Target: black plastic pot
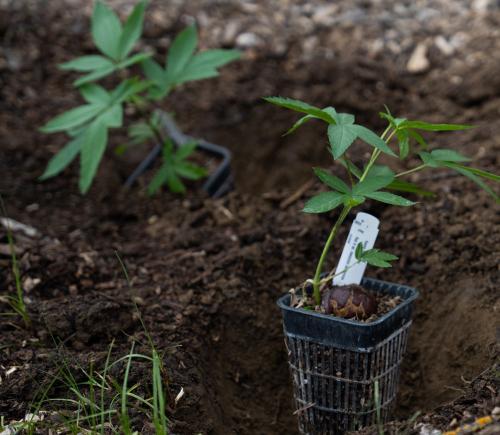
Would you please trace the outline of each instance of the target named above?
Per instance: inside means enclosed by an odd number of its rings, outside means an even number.
[[[170,138],[177,147],[189,142],[195,141],[197,144],[197,149],[210,156],[218,158],[221,162],[213,172],[208,177],[202,187],[211,197],[218,198],[229,192],[233,186],[233,179],[230,166],[231,158],[231,152],[226,148],[206,141],[202,139],[197,139],[182,133],[178,128],[171,116],[162,111],[159,111],[162,129],[165,135]],[[161,144],[157,144],[141,163],[137,167],[124,183],[126,187],[132,186],[136,179],[146,171],[161,154],[162,148]]]
[[[403,301],[393,310],[371,323],[363,323],[290,307],[291,296],[287,294],[278,300],[278,305],[282,311],[285,337],[301,434],[315,434],[327,435],[340,434],[377,423],[377,412],[382,423],[387,420],[397,392],[401,362],[405,351],[414,303],[419,293],[416,289],[373,279],[365,278],[360,285],[374,291],[402,297]],[[376,384],[378,385],[378,401],[375,396]]]

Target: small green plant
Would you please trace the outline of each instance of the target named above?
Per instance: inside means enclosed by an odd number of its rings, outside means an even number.
[[[56,372],[45,387],[40,389],[36,394],[29,417],[11,427],[17,430],[24,429],[28,434],[37,433],[41,430],[52,430],[72,433],[113,434],[122,434],[131,435],[137,433],[131,421],[129,410],[133,409],[135,414],[141,414],[153,425],[155,435],[168,435],[168,420],[165,413],[164,388],[162,374],[162,360],[155,348],[151,349],[151,356],[135,353],[133,343],[129,353],[113,361],[111,357],[114,341],[109,346],[103,370],[96,370],[91,362],[88,368],[78,365],[75,369],[63,356],[58,364]],[[151,367],[151,377],[149,387],[152,391],[152,397],[142,397],[137,391],[148,384],[130,383],[130,374],[135,362],[148,363]],[[114,374],[124,365],[123,379],[118,379]],[[36,417],[43,414],[53,416],[41,421]],[[53,391],[58,391],[58,395],[54,396]]]
[[[18,264],[14,241],[9,221],[6,219],[6,227],[7,237],[11,259],[12,268],[11,268],[16,290],[15,296],[9,295],[5,297],[7,302],[13,311],[15,313],[6,313],[20,316],[22,319],[26,328],[30,327],[31,323],[31,319],[27,311],[26,305],[24,301],[24,294],[21,281],[21,276]],[[0,195],[0,210],[3,216],[7,219],[7,216],[2,197]]]
[[[59,174],[79,155],[80,159],[79,187],[82,194],[86,193],[91,185],[108,144],[109,130],[124,126],[124,105],[131,104],[145,120],[131,126],[128,130],[132,145],[152,140],[169,147],[159,129],[158,118],[154,113],[155,106],[175,88],[188,82],[217,76],[219,68],[240,57],[239,51],[219,49],[196,52],[198,34],[194,25],[188,27],[177,36],[170,46],[165,65],[161,66],[152,57],[152,53],[142,52],[131,54],[142,33],[146,1],[139,1],[123,25],[115,13],[99,0],[95,4],[91,21],[91,37],[100,54],[83,56],[61,65],[61,69],[85,73],[73,83],[85,100],[85,104],[65,112],[51,120],[40,129],[45,133],[65,133],[70,139],[66,146],[50,160],[44,173],[40,178],[44,180]],[[128,75],[114,90],[108,90],[94,82],[114,73],[124,74]],[[177,177],[193,179],[196,171],[198,178],[206,174],[201,170],[171,169]],[[176,192],[183,192],[182,183],[172,182],[172,177],[160,176],[163,181]],[[142,74],[134,74],[137,63],[141,66]],[[151,194],[160,188],[155,183],[156,188],[149,188]],[[174,153],[166,151],[163,156],[171,157]]]
[[[355,123],[355,118],[352,114],[338,113],[332,106],[322,109],[297,100],[279,97],[267,97],[267,102],[304,114],[285,134],[290,134],[305,123],[314,119],[320,120],[326,123],[329,143],[329,150],[335,161],[340,163],[347,170],[348,182],[344,181],[322,169],[314,168],[315,175],[330,189],[311,198],[306,204],[303,211],[309,213],[325,213],[342,206],[341,211],[324,246],[312,280],[308,280],[313,285],[313,298],[316,305],[321,303],[321,284],[329,280],[333,275],[321,280],[324,262],[340,227],[352,209],[369,199],[392,205],[408,207],[414,205],[413,201],[391,192],[396,191],[425,195],[433,194],[409,182],[401,180],[403,176],[429,168],[445,168],[454,170],[476,183],[497,201],[499,197],[483,180],[500,181],[500,176],[465,165],[470,159],[451,149],[430,149],[421,132],[433,132],[463,130],[473,128],[469,125],[447,124],[437,124],[394,117],[388,109],[379,115],[389,123],[380,136],[363,126]],[[364,251],[361,245],[357,245],[356,259],[378,267],[389,267],[391,261],[398,259],[394,255],[375,249]],[[416,155],[421,161],[419,165],[397,174],[386,165],[376,165],[377,160],[381,154],[404,160]],[[355,165],[349,157],[350,146],[359,139],[373,148],[370,158],[362,168]],[[397,145],[397,152],[391,148],[393,138]]]
[[[158,171],[148,187],[148,192],[152,194],[156,193],[162,185],[166,184],[172,192],[179,193],[183,193],[187,190],[181,180],[183,178],[193,180],[197,180],[206,176],[207,172],[205,168],[200,167],[186,160],[190,157],[197,147],[196,142],[190,142],[183,145],[176,150],[171,140],[167,139],[164,143],[163,148],[163,165]]]

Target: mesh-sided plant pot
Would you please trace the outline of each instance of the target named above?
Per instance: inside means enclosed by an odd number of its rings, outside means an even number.
[[[377,420],[377,408],[382,422],[387,420],[397,392],[401,362],[405,351],[413,308],[413,303],[419,294],[416,289],[373,279],[365,278],[361,284],[366,289],[401,297],[404,302],[372,323],[363,323],[290,307],[291,295],[285,295],[278,300],[278,305],[282,311],[285,337],[294,390],[300,433],[309,435],[318,434],[327,435],[339,434],[374,424]],[[378,383],[379,400],[375,401],[375,387]]]

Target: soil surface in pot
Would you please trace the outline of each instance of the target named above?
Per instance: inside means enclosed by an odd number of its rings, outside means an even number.
[[[373,322],[389,312],[399,305],[402,301],[401,296],[394,296],[370,290],[359,285],[351,284],[343,286],[331,285],[322,289],[321,304],[315,307],[312,295],[312,287],[305,289],[308,294],[308,298],[304,299],[301,297],[302,289],[294,289],[291,303],[291,307],[317,311],[317,312],[338,317],[363,322]]]
[[[35,129],[61,111],[81,103],[71,86],[72,76],[57,69],[56,64],[93,50],[80,2],[2,2],[0,32],[4,38],[0,53],[0,188],[9,216],[38,230],[35,236],[17,230],[14,235],[32,328],[27,330],[16,317],[0,317],[0,414],[7,421],[23,418],[40,386],[46,386],[63,358],[73,367],[102,367],[110,344],[114,339],[113,358],[126,355],[133,340],[148,343],[134,304],[163,356],[172,434],[291,434],[297,431],[277,298],[313,272],[334,215],[310,216],[299,213],[306,198],[322,188],[312,180],[311,165],[330,166],[324,129],[311,123],[289,138],[280,137],[297,117],[262,102],[261,96],[278,94],[305,99],[321,107],[334,103],[340,111],[351,112],[378,132],[383,125],[376,114],[385,102],[395,114],[411,118],[469,123],[480,126],[461,134],[441,135],[440,147],[452,147],[474,158],[478,166],[491,171],[498,170],[500,154],[498,40],[491,31],[500,23],[499,13],[488,13],[486,21],[458,28],[470,38],[453,57],[443,57],[435,46],[428,53],[432,67],[415,75],[405,69],[415,41],[398,54],[364,52],[373,21],[359,35],[348,26],[335,26],[335,62],[323,50],[333,45],[324,30],[319,32],[317,50],[303,50],[304,35],[290,38],[282,54],[269,47],[247,50],[243,61],[224,70],[220,80],[192,84],[173,95],[167,108],[176,110],[182,130],[233,149],[237,191],[217,202],[196,194],[180,198],[167,193],[151,200],[144,195],[144,183],[125,193],[120,187],[143,153],[133,151],[123,160],[108,152],[89,196],[81,197],[77,191],[77,163],[58,177],[41,184],[37,180],[49,158],[65,144],[63,136],[44,136]],[[498,400],[498,368],[472,381],[498,358],[497,335],[499,317],[498,210],[487,195],[470,182],[445,171],[418,174],[411,178],[438,194],[437,199],[424,199],[412,210],[366,204],[365,210],[381,218],[378,246],[399,256],[398,262],[389,271],[368,270],[366,275],[414,286],[421,292],[403,368],[396,417],[405,420],[422,410],[411,426],[427,421],[443,430],[452,422],[490,413]],[[184,26],[181,18],[191,14],[203,21],[197,11],[209,11],[213,4],[205,1],[167,8],[160,1],[151,9],[147,43],[164,50],[165,40]],[[5,230],[0,226],[0,286],[3,295],[15,292]],[[217,2],[216,15],[225,29],[227,17],[241,12],[232,2]],[[144,384],[151,375],[148,366],[135,367],[129,382]],[[119,251],[132,278],[129,289],[113,251]],[[147,419],[134,415],[134,425],[145,433],[153,431]],[[219,47],[223,42],[210,39],[211,32],[204,28],[208,43]],[[346,236],[347,224],[334,248],[340,250]],[[49,394],[59,396],[66,394],[59,384]],[[146,344],[137,344],[137,352],[149,352]],[[1,298],[0,313],[10,310]],[[175,399],[182,387],[185,394],[176,404]],[[364,156],[369,150],[359,146],[358,155]],[[335,255],[327,266],[334,268]]]

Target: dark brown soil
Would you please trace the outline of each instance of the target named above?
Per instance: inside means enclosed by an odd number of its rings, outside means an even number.
[[[82,34],[80,18],[59,8],[33,11],[28,8],[0,20],[0,34],[8,34],[5,50],[25,53],[21,65],[2,67],[0,78],[0,191],[10,217],[39,230],[39,238],[14,233],[32,328],[26,330],[18,319],[0,317],[0,414],[7,421],[23,418],[39,386],[56,370],[58,352],[53,340],[63,342],[66,358],[83,366],[91,361],[102,362],[112,339],[116,355],[126,355],[133,340],[147,342],[134,308],[135,301],[157,348],[163,353],[170,393],[168,411],[174,434],[291,434],[297,431],[279,313],[274,300],[311,275],[332,221],[332,216],[309,216],[298,212],[306,196],[320,187],[314,184],[305,195],[289,201],[294,191],[311,177],[311,164],[330,165],[323,128],[312,123],[290,138],[280,138],[295,117],[262,102],[261,96],[274,94],[301,97],[320,106],[334,103],[339,110],[352,112],[375,129],[382,127],[376,113],[385,102],[394,112],[405,116],[476,124],[481,127],[459,135],[442,135],[440,145],[453,147],[476,159],[478,167],[498,171],[500,154],[500,88],[488,78],[497,77],[498,65],[493,61],[475,69],[452,69],[412,77],[394,67],[390,59],[362,57],[354,50],[333,62],[318,58],[312,68],[290,62],[288,58],[251,57],[226,69],[220,80],[188,86],[173,95],[170,101],[184,129],[232,149],[237,190],[222,200],[211,200],[196,192],[180,198],[166,193],[150,200],[141,186],[125,192],[121,186],[138,156],[122,161],[108,153],[89,196],[78,195],[75,164],[61,176],[43,183],[36,181],[49,157],[63,144],[63,138],[43,136],[35,129],[57,113],[78,103],[69,76],[56,69],[56,64],[89,51],[90,43]],[[366,210],[380,217],[381,228],[377,246],[395,253],[401,259],[391,270],[368,270],[368,275],[417,287],[421,293],[403,369],[396,418],[407,419],[420,409],[434,425],[445,428],[458,413],[487,414],[498,401],[498,370],[483,375],[484,387],[469,389],[468,382],[493,364],[498,357],[499,299],[498,248],[500,244],[499,211],[486,194],[464,179],[442,172],[413,177],[438,194],[437,200],[424,200],[411,210],[367,204]],[[0,226],[0,287],[4,295],[14,292],[5,230]],[[129,289],[113,251],[118,251],[127,265],[133,286]],[[442,78],[451,73],[463,76],[462,89]],[[149,374],[139,368],[133,375],[134,383],[147,379]],[[459,397],[460,409],[441,405]],[[183,387],[186,395],[175,405],[173,399]],[[139,430],[151,431],[146,422],[139,422]],[[336,247],[339,251],[346,235],[345,228]],[[0,313],[9,309],[1,302]]]

